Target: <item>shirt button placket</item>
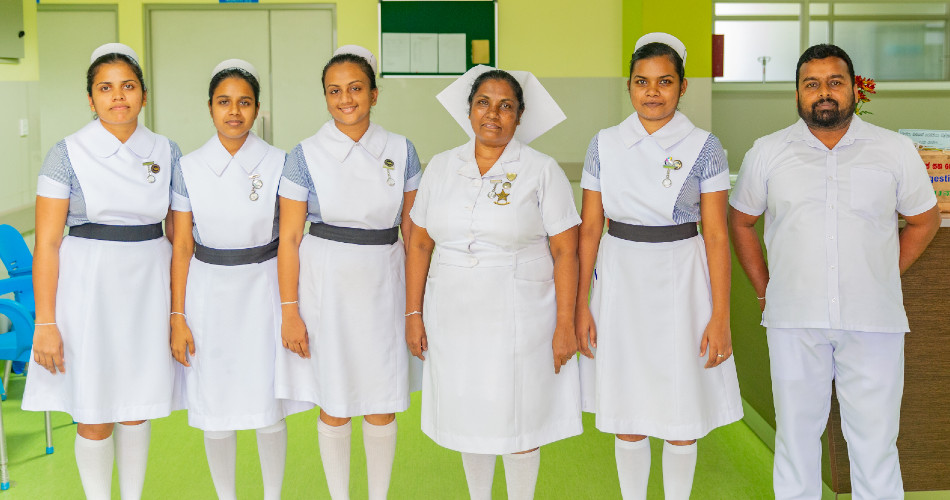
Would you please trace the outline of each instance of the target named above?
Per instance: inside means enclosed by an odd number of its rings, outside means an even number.
[[[834,150],[826,154],[826,168],[827,178],[825,206],[826,262],[828,267],[826,271],[827,279],[827,295],[829,302],[828,306],[831,329],[841,329],[841,313],[839,295],[839,282],[838,269],[839,265],[838,244],[838,212],[836,208],[839,204],[839,187],[837,165],[837,154]]]

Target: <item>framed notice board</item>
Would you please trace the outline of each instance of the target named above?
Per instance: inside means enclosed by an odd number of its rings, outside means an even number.
[[[379,0],[379,11],[381,76],[456,76],[479,64],[497,66],[497,0]]]

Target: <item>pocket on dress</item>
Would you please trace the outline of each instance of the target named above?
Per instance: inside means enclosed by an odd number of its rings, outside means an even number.
[[[551,255],[547,254],[525,262],[518,262],[516,266],[514,275],[517,280],[532,282],[545,283],[553,281],[553,259]]]

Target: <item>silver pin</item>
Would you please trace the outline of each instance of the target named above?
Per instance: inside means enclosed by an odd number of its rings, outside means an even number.
[[[389,186],[394,186],[396,183],[391,174],[394,169],[394,162],[390,159],[385,159],[383,168],[387,171],[387,181],[386,181]]]
[[[154,183],[156,180],[155,176],[150,174],[149,174],[146,179],[148,183]]]
[[[255,190],[263,188],[263,183],[260,178],[260,174],[253,174],[248,177],[251,181],[252,190],[248,198],[252,201],[256,201],[259,199],[259,195]]]

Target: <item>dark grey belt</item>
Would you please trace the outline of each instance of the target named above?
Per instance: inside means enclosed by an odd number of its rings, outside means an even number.
[[[330,225],[323,223],[310,223],[309,233],[314,236],[324,239],[340,242],[362,245],[390,245],[398,242],[399,227],[395,227],[388,229],[376,230],[342,227]]]
[[[69,235],[88,239],[125,242],[138,242],[151,240],[163,237],[162,223],[158,223],[147,225],[111,225],[92,223],[87,223],[80,225],[69,227]]]
[[[656,243],[659,242],[671,242],[690,238],[698,235],[697,223],[687,223],[670,226],[647,226],[626,224],[611,220],[608,227],[608,234],[615,237],[631,241]]]
[[[212,248],[199,244],[195,244],[195,258],[203,262],[216,265],[229,266],[234,266],[265,262],[277,256],[279,240],[276,239],[268,244],[256,247],[240,249],[218,249]]]

